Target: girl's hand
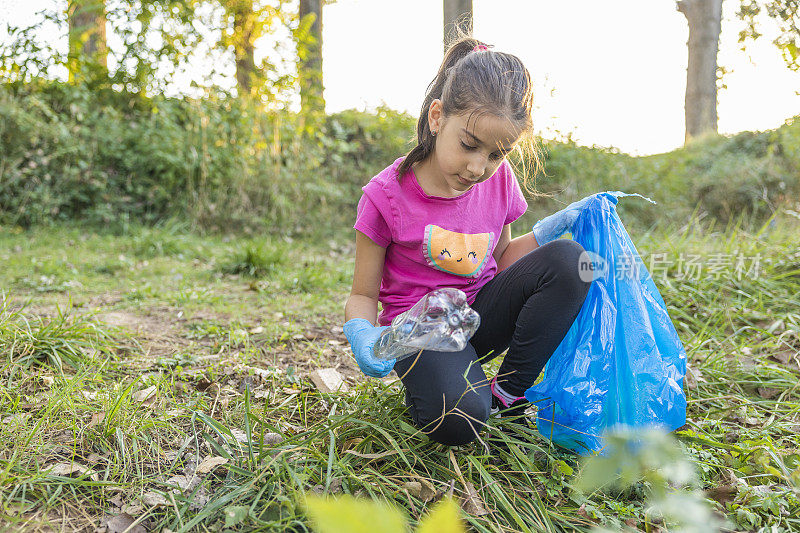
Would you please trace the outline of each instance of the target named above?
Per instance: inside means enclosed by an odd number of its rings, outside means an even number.
[[[532,229],[535,238],[539,246],[543,245],[558,238],[570,229],[578,217],[587,202],[596,195],[592,195],[571,204],[564,209],[553,214],[537,222]]]
[[[375,344],[380,336],[382,331],[388,328],[388,326],[379,327],[373,325],[367,320],[363,318],[355,318],[346,322],[343,327],[347,340],[350,342],[352,351],[359,367],[365,375],[373,377],[383,377],[389,374],[393,368],[395,363],[395,359],[389,360],[380,360],[374,357],[373,350]]]

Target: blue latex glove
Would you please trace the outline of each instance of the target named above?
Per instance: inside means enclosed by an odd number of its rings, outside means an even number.
[[[373,377],[383,377],[389,374],[394,367],[395,359],[385,361],[375,358],[373,352],[374,346],[381,334],[389,326],[374,326],[367,320],[363,318],[355,318],[346,322],[343,327],[345,335],[350,344],[357,363],[359,367],[365,375]]]
[[[573,203],[561,210],[538,221],[534,226],[532,230],[538,244],[541,246],[560,237],[560,236],[569,231],[588,201],[597,195],[591,195]]]

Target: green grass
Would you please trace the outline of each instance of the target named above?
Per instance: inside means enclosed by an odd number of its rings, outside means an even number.
[[[475,531],[587,531],[596,526],[656,531],[659,519],[647,510],[648,481],[583,493],[573,488],[584,464],[533,432],[511,441],[494,420],[485,431],[507,441],[507,450],[488,454],[481,441],[453,450],[431,442],[411,425],[403,409],[399,383],[359,378],[338,325],[352,272],[352,244],[344,237],[331,242],[310,237],[303,240],[203,237],[173,224],[116,235],[72,227],[25,231],[0,229],[0,285],[6,288],[0,319],[3,379],[0,383],[0,523],[10,531],[93,528],[124,512],[152,531],[222,531],[236,520],[229,530],[308,531],[305,494],[349,494],[386,500],[402,508],[414,525],[436,500],[410,488],[414,482],[431,486],[437,496],[462,496],[471,483],[488,512],[463,515]],[[692,379],[686,381],[689,424],[677,435],[709,503],[739,531],[775,525],[778,531],[800,530],[800,437],[800,257],[797,220],[780,217],[760,231],[704,228],[699,223],[633,235],[646,265],[654,261],[654,277],[687,350]],[[336,366],[349,378],[350,393],[319,394],[304,376],[319,366]],[[203,474],[194,473],[207,457],[221,457],[227,462]],[[24,346],[29,358],[21,360],[9,346]],[[699,276],[685,266],[701,264]]]
[[[29,370],[36,365],[47,365],[62,373],[65,365],[75,368],[92,363],[99,357],[105,356],[112,351],[111,335],[89,317],[83,316],[74,316],[70,301],[65,309],[57,308],[55,316],[47,319],[39,316],[29,316],[24,312],[24,308],[14,309],[8,299],[3,294],[0,303],[0,352],[5,354],[7,361],[6,367],[12,371],[19,369]]]

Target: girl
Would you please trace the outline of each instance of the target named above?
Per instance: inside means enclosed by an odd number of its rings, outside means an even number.
[[[528,404],[522,394],[530,387],[574,321],[590,285],[579,276],[580,245],[570,240],[556,239],[575,218],[583,201],[539,222],[533,231],[512,240],[510,226],[528,207],[513,172],[504,157],[531,131],[532,88],[529,73],[516,56],[487,49],[485,44],[467,37],[452,44],[427,92],[417,126],[417,146],[370,180],[358,205],[356,223],[356,249],[353,287],[346,305],[344,330],[360,369],[368,376],[383,377],[395,368],[406,389],[406,403],[414,423],[437,442],[456,446],[473,440],[493,408],[501,410],[501,416],[522,415]],[[462,352],[444,353],[427,350],[398,362],[377,360],[373,354],[374,343],[391,320],[432,290],[444,287],[460,288],[481,318],[480,328]],[[489,382],[480,365],[508,349],[497,374]],[[384,306],[377,318],[377,302]]]

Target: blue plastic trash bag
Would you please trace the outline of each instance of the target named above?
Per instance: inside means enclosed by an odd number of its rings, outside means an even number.
[[[629,195],[619,192],[607,192],[596,195],[586,205],[571,229],[573,239],[583,246],[593,267],[581,270],[593,281],[585,301],[571,328],[546,365],[543,380],[527,390],[525,396],[538,406],[537,430],[557,444],[583,454],[602,451],[604,445],[601,436],[605,430],[618,426],[636,427],[656,427],[669,431],[684,426],[686,418],[686,399],[681,385],[686,371],[686,353],[667,312],[665,303],[617,214],[616,205],[619,197]]]

